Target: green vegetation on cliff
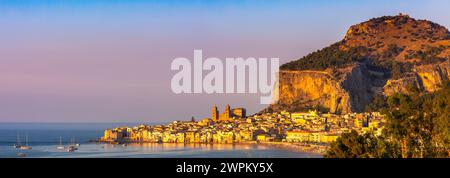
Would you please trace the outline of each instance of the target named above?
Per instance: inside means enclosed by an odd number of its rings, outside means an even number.
[[[355,158],[359,157],[372,158],[418,158],[441,157],[450,157],[450,85],[446,84],[442,89],[436,92],[427,94],[420,95],[417,93],[409,95],[397,94],[387,98],[383,112],[387,117],[387,122],[381,136],[376,137],[370,133],[360,135],[354,131],[343,134],[336,141],[331,144],[329,149],[324,156],[332,158]]]
[[[345,66],[354,62],[363,60],[368,49],[364,47],[357,47],[344,51],[339,48],[340,43],[336,43],[330,46],[309,54],[305,56],[298,60],[292,61],[281,66],[280,67],[281,70],[323,70],[332,67],[337,68]]]

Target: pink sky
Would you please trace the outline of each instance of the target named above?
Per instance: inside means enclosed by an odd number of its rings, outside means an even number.
[[[259,95],[241,94],[226,95],[222,94],[176,95],[171,92],[170,81],[175,72],[170,70],[170,62],[177,57],[185,57],[193,59],[193,49],[202,49],[204,57],[279,57],[282,63],[295,59],[328,45],[341,39],[350,25],[383,15],[394,15],[400,12],[407,13],[416,18],[429,19],[447,27],[450,27],[450,3],[445,1],[436,1],[432,3],[417,1],[407,3],[382,1],[376,3],[366,2],[355,3],[351,1],[340,4],[325,1],[300,3],[296,1],[264,3],[253,1],[242,3],[204,3],[186,4],[181,2],[173,3],[109,3],[105,2],[91,3],[42,3],[34,2],[29,4],[25,2],[0,5],[0,122],[117,122],[186,120],[193,116],[197,118],[209,117],[211,106],[216,103],[221,111],[228,102],[232,106],[247,108],[251,114],[265,107],[259,104]]]

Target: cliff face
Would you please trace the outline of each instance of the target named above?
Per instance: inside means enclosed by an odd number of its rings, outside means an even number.
[[[279,101],[267,108],[272,111],[287,110],[291,112],[317,108],[322,108],[334,113],[362,112],[368,104],[372,102],[374,95],[379,94],[389,96],[395,93],[408,93],[414,91],[432,92],[437,90],[450,79],[450,32],[444,27],[432,22],[424,20],[416,20],[406,15],[386,16],[369,20],[360,24],[352,25],[343,40],[323,49],[308,55],[298,60],[290,62],[281,66],[279,76]]]
[[[389,96],[395,93],[410,93],[411,88],[421,90],[419,91],[431,92],[435,91],[441,88],[442,84],[450,80],[450,60],[441,63],[435,64],[423,65],[414,67],[411,77],[405,77],[400,79],[394,80],[388,80],[386,84],[383,89],[385,95]]]
[[[348,100],[349,100],[349,95],[342,87],[339,82],[334,79],[331,75],[325,72],[317,71],[280,71],[279,76],[279,105],[288,110],[293,111],[301,109],[306,106],[322,106],[328,108],[333,112],[337,110],[347,111],[351,110]]]
[[[280,71],[279,76],[279,101],[277,105],[284,109],[291,111],[301,110],[305,108],[319,106],[325,108],[334,113],[345,113],[358,111],[362,111],[366,105],[370,102],[373,94],[370,71],[364,63],[350,67],[349,72],[340,80],[327,71]],[[274,110],[279,109],[274,107]]]
[[[415,73],[417,73],[420,88],[427,92],[432,92],[437,90],[441,88],[441,85],[445,82],[449,80],[450,76],[450,61],[448,60],[439,64],[434,64],[419,66],[414,69]]]
[[[441,87],[443,83],[449,81],[450,77],[450,61],[447,61],[437,64],[424,65],[415,67],[412,73],[400,79],[390,79],[385,76],[389,75],[380,71],[373,70],[365,63],[359,63],[351,67],[349,72],[341,77],[336,77],[327,71],[291,71],[281,70],[279,74],[279,92],[278,103],[271,106],[271,110],[280,110],[297,111],[318,106],[325,108],[334,113],[362,112],[365,108],[372,100],[373,96],[378,93],[389,96],[395,93],[408,93],[413,89],[417,89],[421,91],[430,92],[436,91]]]

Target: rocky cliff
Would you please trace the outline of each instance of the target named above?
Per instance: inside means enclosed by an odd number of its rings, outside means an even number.
[[[416,20],[406,15],[401,15],[395,16],[387,16],[376,18],[350,27],[343,40],[323,49],[281,66],[279,76],[279,97],[277,102],[266,109],[273,111],[283,110],[298,111],[315,108],[327,110],[334,113],[362,112],[372,100],[375,94],[380,94],[388,96],[398,92],[407,93],[413,90],[427,92],[437,91],[443,83],[448,81],[450,77],[450,33],[446,28],[432,22],[424,20]]]
[[[442,84],[449,81],[450,77],[450,61],[448,60],[441,63],[424,65],[414,67],[412,73],[410,73],[411,76],[398,79],[394,80],[395,79],[388,80],[386,84],[383,89],[385,95],[389,96],[395,93],[408,93],[411,88],[421,90],[419,91],[431,92],[435,91],[441,88]]]
[[[279,76],[280,81],[279,86],[279,105],[283,108],[292,111],[304,109],[301,106],[325,106],[333,111],[339,110],[346,111],[350,111],[351,109],[348,101],[349,99],[349,94],[344,89],[339,81],[335,80],[335,78],[326,72],[316,71],[280,71]]]

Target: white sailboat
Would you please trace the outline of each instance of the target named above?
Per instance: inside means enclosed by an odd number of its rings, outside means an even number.
[[[75,147],[80,147],[81,146],[78,142],[77,144],[75,138],[73,138],[73,145],[77,146]]]
[[[73,152],[79,149],[77,148],[73,145],[69,145],[71,146],[68,146],[67,151],[69,152]]]
[[[75,143],[73,136],[71,140],[71,145],[68,146],[67,149],[68,152],[73,152],[79,149],[76,147],[74,141]]]
[[[19,149],[24,150],[28,150],[32,149],[32,147],[28,145],[28,133],[26,136],[26,145],[24,146],[19,146]]]
[[[62,143],[62,138],[60,135],[60,139],[59,146],[57,146],[57,149],[60,150],[64,150],[65,148],[63,144]]]
[[[20,148],[21,144],[20,140],[20,136],[21,135],[17,134],[17,143],[12,146],[17,149]]]

